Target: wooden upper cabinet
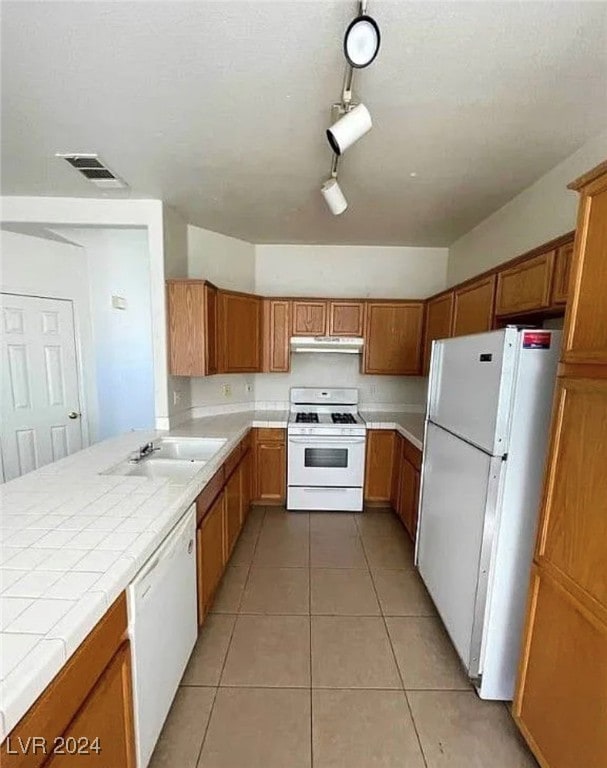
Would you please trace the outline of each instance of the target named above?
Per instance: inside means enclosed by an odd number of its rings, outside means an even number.
[[[218,324],[218,348],[219,370],[222,373],[260,372],[262,368],[262,300],[257,296],[229,292],[220,290],[218,294],[219,301]]]
[[[453,318],[454,296],[454,292],[449,292],[428,301],[426,309],[426,320],[424,340],[424,358],[423,371],[426,375],[429,371],[432,343],[434,340],[447,338],[451,337]]]
[[[327,334],[327,302],[323,300],[293,300],[292,305],[292,309],[293,325],[292,326],[293,336],[323,336]]]
[[[559,247],[556,252],[552,285],[552,304],[562,304],[566,303],[569,293],[569,285],[574,244],[571,242]]]
[[[493,309],[495,289],[495,275],[491,275],[467,284],[455,290],[452,336],[458,336],[489,331],[493,325]]]
[[[497,278],[496,304],[495,315],[513,315],[549,307],[551,300],[552,276],[556,251],[552,250],[525,260],[509,268],[499,272]]]
[[[169,363],[169,374],[177,376],[203,376],[217,373],[217,289],[213,285],[202,280],[183,280],[167,280],[167,312]]]
[[[289,343],[291,327],[291,302],[287,300],[273,299],[263,299],[263,372],[288,372],[290,368],[290,354]]]
[[[358,337],[363,335],[364,331],[365,307],[365,303],[361,301],[330,301],[329,306],[329,327],[328,332],[330,336],[343,337]]]
[[[580,191],[581,195],[570,286],[573,296],[567,307],[568,316],[565,323],[564,356],[565,362],[607,363],[607,324],[604,311],[597,311],[605,307],[607,300],[605,286],[607,282],[607,161],[587,180],[583,179],[570,187]]]
[[[365,341],[363,360],[363,373],[369,374],[402,375],[419,375],[421,370],[421,355],[424,306],[423,302],[369,302],[367,306]]]

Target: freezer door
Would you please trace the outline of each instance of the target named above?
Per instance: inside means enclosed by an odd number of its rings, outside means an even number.
[[[493,455],[501,455],[507,452],[507,433],[514,374],[518,348],[516,328],[438,341],[434,343],[431,366],[428,411],[429,420]]]
[[[422,472],[422,490],[417,545],[417,566],[460,657],[472,678],[479,674],[482,633],[496,507],[502,460],[489,455],[440,428],[427,423]]]

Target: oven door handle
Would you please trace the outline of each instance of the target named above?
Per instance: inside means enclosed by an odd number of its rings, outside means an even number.
[[[332,437],[320,436],[316,437],[312,436],[306,437],[288,437],[288,443],[303,444],[309,445],[313,443],[316,444],[326,443],[333,444],[340,444],[345,448],[351,445],[365,443],[367,438],[363,437],[349,438],[347,436],[339,437]]]

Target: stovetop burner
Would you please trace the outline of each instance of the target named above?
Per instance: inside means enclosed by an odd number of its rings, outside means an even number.
[[[318,413],[310,412],[297,412],[296,415],[296,423],[319,423]]]
[[[333,423],[338,424],[355,424],[356,420],[351,413],[332,413],[331,416]]]

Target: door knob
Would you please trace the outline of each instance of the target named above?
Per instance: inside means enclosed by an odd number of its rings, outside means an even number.
[[[68,418],[71,419],[75,419],[79,418],[80,414],[80,413],[73,411],[68,414]]]

